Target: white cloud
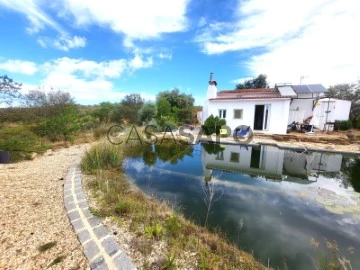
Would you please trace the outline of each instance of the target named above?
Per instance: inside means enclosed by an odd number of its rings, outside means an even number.
[[[40,6],[41,1],[35,0],[0,0],[0,5],[15,12],[23,13],[27,18],[31,24],[27,28],[27,32],[31,34],[36,33],[45,28],[45,26],[49,26],[54,29],[61,33],[64,31],[60,25],[44,12]]]
[[[271,1],[251,0],[249,1],[239,1],[239,6],[236,12],[238,22],[216,22],[210,25],[196,37],[195,41],[199,43],[204,53],[209,54],[217,54],[232,51],[239,51],[247,49],[260,49],[265,53],[257,53],[245,64],[254,77],[263,72],[268,75],[270,83],[285,82],[299,83],[300,76],[306,76],[305,83],[315,82],[327,85],[355,80],[360,74],[360,55],[358,51],[360,40],[352,29],[360,24],[360,3],[351,0],[337,1],[327,1],[323,0],[311,1],[295,1],[277,0]]]
[[[172,0],[174,1],[162,0],[144,1],[140,0],[124,1],[117,1],[107,0],[99,1],[79,0],[75,1],[65,0],[59,6],[65,9],[70,16],[70,20],[74,19],[78,26],[97,25],[109,26],[113,31],[124,34],[128,39],[125,43],[130,44],[132,39],[140,39],[140,40],[159,37],[162,33],[171,33],[185,30],[187,26],[187,20],[185,15],[187,5],[190,0]]]
[[[46,37],[38,37],[37,41],[41,47],[46,48],[50,46],[63,51],[69,51],[69,49],[77,48],[81,48],[86,46],[86,38],[77,36],[76,35],[72,37],[68,35],[62,35],[55,39],[54,39]]]
[[[171,60],[172,58],[172,51],[163,51],[165,52],[161,52],[157,55],[160,59],[164,59]]]
[[[206,17],[201,17],[198,23],[198,26],[199,28],[205,26],[207,22],[208,21],[204,18]]]
[[[241,78],[229,81],[231,82],[229,83],[237,84],[244,83],[246,81],[251,80],[254,78],[252,77],[244,77],[246,78]]]
[[[74,48],[78,48],[85,47],[86,45],[86,38],[77,36],[70,37],[68,36],[61,36],[56,40],[55,40],[53,44],[55,48],[57,48],[64,51],[68,51],[70,49]]]
[[[9,72],[23,74],[28,75],[32,75],[37,72],[37,68],[35,63],[34,62],[19,60],[8,60],[4,62],[0,62],[0,70],[3,70]]]
[[[59,58],[40,64],[36,64],[32,62],[17,60],[10,60],[0,63],[0,69],[16,73],[31,75],[38,71],[41,77],[38,84],[45,89],[49,89],[53,88],[69,92],[79,102],[86,104],[93,104],[102,101],[118,101],[127,94],[114,86],[112,80],[120,78],[137,70],[152,67],[153,61],[151,57],[144,59],[140,52],[134,52],[134,57],[127,59],[118,59],[107,61],[97,61],[82,59],[76,59],[65,57]],[[146,93],[141,94],[148,100],[154,100],[156,96]],[[34,85],[29,85],[25,83],[23,91],[26,92],[30,89],[35,89]]]
[[[142,57],[142,54],[139,52],[135,52],[134,57],[130,62],[129,60],[129,67],[133,70],[144,68],[148,68],[152,66],[153,66],[153,62],[152,57],[147,57],[145,61]]]

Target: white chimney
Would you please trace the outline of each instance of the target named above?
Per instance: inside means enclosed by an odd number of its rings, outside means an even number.
[[[217,97],[217,82],[213,80],[213,73],[210,73],[210,77],[209,84],[206,97],[208,99],[206,100],[212,99]]]

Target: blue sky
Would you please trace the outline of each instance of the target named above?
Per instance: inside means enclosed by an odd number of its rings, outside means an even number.
[[[70,92],[80,104],[94,104],[103,101],[117,102],[128,93],[140,93],[146,100],[154,100],[157,92],[177,87],[182,91],[193,95],[198,105],[202,105],[206,91],[210,72],[214,72],[219,89],[233,89],[236,83],[263,73],[268,75],[269,85],[286,82],[297,84],[304,75],[303,83],[321,83],[327,86],[339,83],[357,81],[360,75],[360,40],[356,31],[360,23],[360,3],[355,0],[332,1],[320,0],[245,0],[151,0],[112,1],[80,0],[0,0],[0,75],[6,74],[23,85],[23,92],[40,87],[47,91],[52,88]]]

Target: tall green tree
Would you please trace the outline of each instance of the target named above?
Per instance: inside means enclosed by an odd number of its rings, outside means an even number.
[[[93,116],[99,119],[100,122],[103,122],[108,123],[110,120],[111,114],[115,108],[115,106],[113,103],[107,102],[102,102],[99,104],[99,108],[98,108],[93,112]]]
[[[0,104],[4,103],[10,105],[13,101],[15,99],[21,97],[21,93],[20,92],[21,88],[21,84],[18,83],[13,81],[14,80],[10,78],[6,75],[2,75],[4,76],[0,76]]]
[[[116,122],[121,123],[125,121],[130,123],[137,124],[140,122],[140,111],[144,103],[144,99],[142,98],[140,94],[133,93],[133,94],[126,95],[121,101],[120,104],[116,105],[111,117],[112,121]]]
[[[143,124],[143,122],[147,123],[151,121],[152,119],[156,117],[157,113],[156,109],[156,105],[153,103],[145,103],[140,112],[140,120]]]
[[[235,90],[242,89],[249,89],[260,88],[264,88],[268,87],[267,77],[268,76],[264,74],[257,75],[259,76],[255,78],[250,80],[245,80],[244,83],[240,83],[235,86]]]
[[[192,109],[194,105],[194,98],[190,95],[184,93],[180,93],[179,89],[175,88],[173,90],[160,92],[157,96],[157,103],[156,101],[158,112],[158,117],[161,118],[161,117],[171,119],[181,124],[186,123],[192,123]]]

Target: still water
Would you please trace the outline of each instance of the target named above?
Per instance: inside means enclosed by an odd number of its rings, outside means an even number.
[[[310,239],[315,239],[324,254],[328,253],[326,242],[336,241],[339,250],[337,254],[351,260],[352,269],[360,269],[360,192],[360,156],[346,156],[339,154],[283,150],[270,146],[257,147],[234,145],[203,144],[192,146],[165,146],[144,146],[128,153],[124,165],[125,171],[144,192],[168,200],[174,205],[180,208],[184,215],[202,225],[206,225],[210,228],[219,228],[235,243],[241,248],[253,254],[260,261],[277,269],[313,269],[315,252]]]

